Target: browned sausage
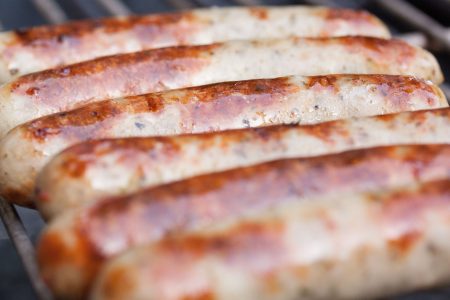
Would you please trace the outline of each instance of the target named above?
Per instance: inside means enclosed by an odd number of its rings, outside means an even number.
[[[145,299],[170,300],[193,299],[241,300],[256,299],[264,300],[321,299],[377,299],[401,293],[449,283],[450,274],[450,181],[446,180],[386,192],[370,193],[353,192],[349,194],[319,197],[310,203],[294,202],[265,215],[249,217],[234,223],[203,229],[179,238],[173,238],[127,252],[118,258],[110,261],[100,277],[91,299],[96,300]],[[234,195],[245,201],[240,195]]]
[[[223,83],[114,100],[108,100],[91,104],[71,111],[48,116],[20,125],[8,133],[0,142],[0,194],[16,204],[29,205],[37,174],[49,159],[67,147],[88,140],[103,138],[142,136],[154,136],[205,132],[291,123],[308,124],[359,116],[367,116],[404,111],[443,107],[448,105],[439,88],[429,83],[409,77],[381,75],[329,75],[316,77],[297,76],[273,79]]]
[[[155,137],[97,140],[79,144],[64,151],[49,162],[37,178],[37,206],[45,218],[51,218],[65,211],[94,201],[102,197],[131,193],[143,188],[206,173],[215,172],[281,158],[294,157],[305,157],[362,148],[393,144],[430,143],[450,143],[450,108],[436,110],[412,112],[376,117],[359,118],[335,121],[308,126],[279,126],[201,134],[166,137]]]
[[[343,37],[318,39],[296,38],[254,41],[232,41],[220,44],[165,48],[101,58],[95,60],[26,75],[0,87],[0,137],[13,127],[30,120],[49,114],[68,110],[81,105],[101,100],[219,82],[294,75],[320,75],[342,73],[348,73],[410,75],[440,83],[443,78],[438,63],[432,55],[424,50],[416,48],[398,40],[388,40],[365,37]]]
[[[390,36],[386,26],[374,16],[364,11],[320,7],[286,6],[285,7],[221,8],[200,9],[175,13],[140,16],[121,17],[79,21],[58,25],[36,27],[8,32],[0,33],[0,83],[5,82],[24,74],[92,59],[97,57],[154,48],[182,45],[206,44],[228,40],[274,38],[293,36],[323,37],[330,36],[360,35],[386,38]]]
[[[43,277],[56,295],[61,297],[75,298],[86,292],[101,265],[109,258],[131,247],[155,241],[169,234],[189,231],[206,227],[229,218],[237,218],[248,213],[252,214],[271,206],[292,201],[296,202],[303,201],[316,197],[353,191],[375,190],[386,187],[450,177],[450,145],[437,145],[435,146],[420,146],[375,148],[306,159],[294,159],[271,162],[259,165],[196,177],[142,191],[128,196],[106,199],[93,205],[69,212],[58,217],[47,227],[38,244],[38,259]]]

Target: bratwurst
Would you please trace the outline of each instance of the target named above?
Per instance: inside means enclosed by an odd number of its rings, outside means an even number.
[[[320,157],[277,161],[249,167],[195,177],[125,196],[106,199],[80,209],[71,211],[56,218],[45,230],[39,241],[37,253],[42,274],[48,285],[59,298],[77,298],[85,294],[102,264],[108,259],[133,246],[154,242],[168,235],[201,229],[231,218],[240,218],[246,214],[256,214],[266,208],[292,201],[300,202],[326,195],[377,189],[436,179],[450,179],[450,145],[437,145],[433,146],[422,146],[374,148]]]
[[[29,205],[37,174],[51,157],[69,146],[88,140],[102,138],[142,136],[154,136],[217,131],[231,129],[291,123],[308,124],[356,116],[364,116],[440,107],[448,105],[439,88],[423,81],[409,77],[374,75],[331,75],[315,77],[304,77],[298,76],[273,79],[223,83],[114,100],[101,101],[70,111],[43,117],[21,125],[9,132],[0,142],[0,194],[16,204]]]
[[[175,136],[94,140],[76,145],[62,152],[49,162],[38,176],[35,202],[44,218],[50,219],[66,211],[95,201],[104,197],[131,193],[141,189],[198,175],[284,158],[320,155],[354,149],[396,144],[423,144],[450,143],[450,108],[426,111],[408,112],[391,115],[358,118],[328,122],[309,126],[299,126],[285,125],[202,134]]]
[[[338,73],[346,73],[411,75],[431,81],[437,84],[443,80],[442,73],[436,60],[430,53],[397,40],[388,40],[365,37],[343,37],[319,39],[295,38],[272,40],[250,41],[233,41],[220,44],[166,48],[106,57],[90,61],[23,76],[5,85],[0,88],[0,137],[12,128],[27,121],[46,115],[69,110],[81,105],[97,101],[121,97],[227,81],[266,78],[293,75],[320,75]]]
[[[118,258],[111,260],[103,270],[92,295],[93,300],[145,299],[170,300],[193,299],[241,300],[346,299],[377,299],[401,293],[450,283],[450,240],[446,237],[450,236],[450,179],[384,192],[361,193],[356,191],[345,195],[322,196],[307,202],[295,201],[270,213],[232,222],[178,237],[174,237],[127,252]],[[236,194],[242,202],[248,200]]]
[[[206,44],[237,39],[258,39],[297,36],[322,37],[333,36],[358,35],[388,38],[390,35],[385,25],[376,17],[364,11],[319,7],[288,6],[284,7],[222,8],[201,9],[175,13],[109,18],[97,20],[87,20],[72,22],[60,25],[43,26],[8,32],[0,33],[0,83],[8,81],[18,76],[63,65],[71,64],[103,56],[169,46]]]

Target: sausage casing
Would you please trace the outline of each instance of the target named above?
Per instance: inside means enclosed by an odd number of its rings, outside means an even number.
[[[450,143],[450,108],[427,111],[410,112],[374,117],[366,117],[328,122],[309,126],[277,126],[201,134],[176,136],[94,140],[76,145],[62,152],[49,162],[38,176],[36,203],[42,215],[48,219],[68,210],[96,200],[103,197],[131,193],[143,188],[206,173],[215,172],[281,158],[320,155],[354,149],[394,144]]]
[[[363,116],[440,107],[448,105],[440,89],[429,83],[409,77],[378,75],[327,75],[329,76],[307,77],[298,76],[270,79],[223,83],[114,100],[108,100],[90,104],[74,110],[48,116],[20,125],[8,133],[0,142],[0,194],[15,203],[29,205],[37,174],[52,156],[71,145],[88,140],[102,138],[167,135],[204,132],[290,123],[307,124],[355,116]]]
[[[126,196],[105,199],[89,206],[63,214],[50,223],[41,237],[38,246],[38,259],[43,277],[56,295],[63,297],[79,297],[81,293],[86,292],[96,273],[105,260],[133,246],[154,242],[170,234],[193,231],[248,214],[255,214],[269,207],[293,201],[307,200],[326,195],[379,189],[422,181],[427,181],[450,177],[450,145],[438,145],[428,146],[418,145],[374,148],[312,158],[281,160],[239,169],[199,176],[146,190]]]
[[[64,111],[92,102],[120,97],[226,81],[265,78],[293,75],[318,75],[344,73],[359,73],[409,75],[439,83],[442,81],[442,73],[436,60],[430,53],[397,40],[388,40],[365,37],[343,37],[318,39],[294,38],[271,40],[249,41],[232,41],[220,44],[166,48],[100,58],[95,60],[26,75],[0,87],[0,137],[15,126],[41,116]]]
[[[167,239],[155,244],[132,250],[108,263],[101,276],[91,298],[95,300],[138,299],[174,300],[179,299],[234,299],[238,300],[257,299],[363,299],[380,298],[418,289],[424,289],[448,283],[450,279],[450,242],[446,237],[450,236],[450,180],[444,180],[387,192],[369,193],[353,193],[346,195],[319,197],[310,202],[293,202],[271,213],[249,218],[184,236]]]
[[[72,22],[60,25],[44,26],[2,33],[0,35],[0,83],[8,81],[20,75],[92,59],[97,57],[154,48],[182,45],[208,44],[221,41],[241,39],[257,39],[296,36],[322,37],[333,36],[358,35],[388,38],[390,35],[385,25],[376,17],[364,11],[320,7],[288,6],[284,7],[225,8],[200,9],[176,13],[110,18]]]

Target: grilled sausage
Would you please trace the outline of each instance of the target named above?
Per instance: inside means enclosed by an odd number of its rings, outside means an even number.
[[[202,9],[175,13],[100,19],[72,22],[60,25],[44,26],[2,33],[0,35],[0,82],[8,81],[19,75],[92,59],[97,57],[115,54],[169,46],[206,44],[222,41],[240,39],[254,39],[299,36],[319,37],[353,35],[360,35],[386,38],[390,36],[386,27],[378,18],[364,11],[318,7],[288,6],[284,7],[224,8]]]
[[[220,225],[182,236],[175,236],[162,241],[129,251],[108,263],[100,276],[91,300],[141,299],[175,300],[188,299],[246,300],[251,299],[371,299],[434,286],[450,282],[450,242],[446,237],[450,236],[450,180],[444,180],[376,193],[352,193],[345,195],[319,197],[309,202],[292,202],[271,212]],[[247,200],[236,194],[241,201]],[[286,197],[291,198],[288,191]]]
[[[193,133],[288,123],[296,123],[307,124],[347,117],[373,115],[394,112],[448,106],[439,89],[433,85],[408,77],[353,75],[332,75],[309,78],[293,77],[227,83],[127,98],[120,100],[108,100],[91,104],[68,112],[43,117],[17,127],[0,141],[0,194],[17,204],[29,204],[37,173],[52,156],[67,147],[86,140],[113,137],[148,136]]]
[[[442,82],[442,74],[434,57],[424,50],[416,48],[401,41],[379,39],[364,37],[343,37],[328,39],[305,39],[297,38],[257,41],[233,41],[221,44],[167,48],[100,58],[96,60],[27,75],[19,78],[0,88],[0,136],[13,127],[44,115],[65,111],[90,102],[120,97],[226,81],[265,78],[292,75],[318,75],[334,73],[367,73],[412,75],[430,80],[436,83]]]
[[[293,159],[270,162],[260,165],[200,176],[138,192],[131,195],[107,199],[60,216],[50,223],[41,237],[38,246],[38,260],[42,274],[49,286],[58,297],[77,297],[89,290],[89,285],[102,264],[109,258],[133,246],[154,242],[168,235],[199,230],[228,219],[239,218],[247,214],[257,214],[266,208],[293,201],[310,200],[316,197],[353,191],[373,190],[421,181],[450,178],[450,145],[422,146],[375,148],[306,159]]]
[[[68,210],[103,197],[131,193],[143,188],[206,173],[244,166],[271,160],[292,157],[305,157],[362,148],[393,144],[430,143],[450,143],[450,109],[412,112],[378,117],[369,117],[336,121],[309,126],[277,126],[203,134],[166,137],[95,140],[73,146],[58,155],[47,164],[37,179],[37,191],[36,203],[42,215],[48,219]]]

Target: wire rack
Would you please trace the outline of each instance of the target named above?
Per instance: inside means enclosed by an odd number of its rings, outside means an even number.
[[[443,26],[432,17],[404,0],[345,1],[331,0],[306,0],[302,3],[317,5],[323,5],[335,7],[344,5],[345,6],[359,7],[363,5],[374,5],[385,13],[395,22],[406,24],[412,33],[401,35],[399,37],[419,46],[450,54],[450,29]],[[5,226],[7,232],[22,262],[36,296],[40,300],[54,299],[39,274],[35,258],[35,250],[33,244],[15,207],[0,197],[0,216]],[[59,2],[52,0],[30,0],[46,21],[51,24],[61,23],[69,20],[68,15]],[[97,0],[93,1],[110,15],[128,15],[134,13],[124,0]],[[397,297],[395,299],[409,300],[424,299],[450,299],[450,287],[410,294]],[[190,0],[165,0],[172,9],[187,9],[218,4],[214,1]],[[235,0],[225,3],[233,5],[262,5],[267,3],[260,0]],[[441,9],[445,9],[450,13],[450,0],[441,1],[428,1],[429,5],[439,5]],[[447,82],[440,86],[450,100],[450,86]],[[88,8],[85,16],[90,17]],[[0,31],[2,26],[0,21]]]

